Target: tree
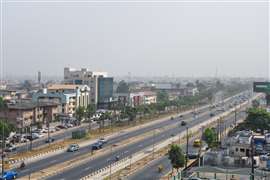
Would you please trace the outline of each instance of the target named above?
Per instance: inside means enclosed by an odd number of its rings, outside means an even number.
[[[157,94],[157,100],[158,104],[160,102],[168,102],[169,100],[169,96],[167,92],[165,91],[158,91]]]
[[[169,158],[171,162],[172,167],[178,170],[179,168],[184,166],[185,162],[185,156],[182,151],[182,150],[179,145],[173,144],[170,149],[168,153],[169,154]]]
[[[79,122],[81,122],[83,118],[84,116],[85,118],[85,108],[83,106],[79,106],[76,110],[75,112],[75,116]]]
[[[205,130],[203,134],[204,139],[210,148],[211,147],[215,146],[215,145],[217,141],[217,135],[214,129],[210,128],[209,128],[205,129]]]
[[[86,109],[85,112],[86,117],[89,118],[89,131],[91,128],[91,117],[93,117],[95,115],[96,111],[96,106],[93,104],[89,104]]]
[[[9,134],[13,131],[15,131],[15,127],[11,124],[7,123],[4,119],[0,119],[0,137],[2,137],[2,133],[4,130],[4,136],[5,138],[9,136]]]
[[[116,92],[119,93],[128,93],[129,91],[129,86],[126,82],[122,80],[122,81],[119,82]]]
[[[248,115],[246,119],[246,123],[247,127],[248,127],[253,130],[260,129],[263,131],[264,130],[270,130],[270,113],[268,113],[265,109],[261,108],[250,108],[248,111]]]
[[[3,97],[0,97],[0,109],[6,108],[5,107],[5,105]]]

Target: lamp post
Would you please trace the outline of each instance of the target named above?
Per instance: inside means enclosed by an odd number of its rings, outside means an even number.
[[[190,128],[186,127],[186,155],[185,168],[187,168],[188,158],[188,149],[189,151],[188,147],[189,149],[188,145],[189,141],[188,129]]]

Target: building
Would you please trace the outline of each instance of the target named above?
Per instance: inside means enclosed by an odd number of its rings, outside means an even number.
[[[229,148],[230,155],[234,157],[249,157],[251,152],[251,148],[252,132],[250,131],[239,131],[236,136],[235,136],[230,139]]]
[[[74,116],[76,110],[79,106],[86,107],[91,103],[91,93],[90,88],[86,85],[65,84],[54,84],[48,86],[47,89],[43,89],[43,90],[36,93],[32,95],[32,101],[36,103],[41,102],[54,102],[60,104],[61,113],[71,115],[69,116]]]
[[[153,104],[157,102],[157,96],[155,92],[149,91],[145,91],[135,90],[137,91],[133,91],[126,93],[119,93],[115,94],[115,96],[119,103],[129,106],[134,107],[141,105]]]
[[[113,95],[113,78],[111,77],[99,77],[98,80],[98,107],[104,109],[108,108],[108,107],[112,101]]]
[[[55,120],[59,111],[59,104],[51,102],[45,102],[35,103],[28,101],[13,101],[11,102],[6,104],[6,108],[0,110],[0,118],[6,119],[9,123],[13,124],[17,129],[21,129],[23,131],[25,130],[32,125],[35,125],[39,123],[44,124],[48,123],[46,122],[51,122]]]
[[[16,91],[12,90],[2,89],[0,89],[0,97],[1,97],[5,100],[9,100],[17,98],[16,97]]]
[[[69,68],[65,67],[67,68],[64,68],[64,82],[68,84],[84,85],[88,85],[90,87],[91,91],[91,99],[90,99],[92,104],[97,104],[98,102],[98,79],[101,77],[107,77],[107,73],[105,72],[97,72],[91,71],[85,68],[83,68],[80,70],[73,69]]]

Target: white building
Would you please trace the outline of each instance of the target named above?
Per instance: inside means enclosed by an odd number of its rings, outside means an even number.
[[[91,93],[90,88],[86,85],[75,85],[71,84],[67,85],[59,84],[54,84],[49,86],[47,87],[49,88],[43,90],[42,92],[38,92],[34,94],[33,94],[32,98],[33,102],[40,102],[44,101],[46,102],[50,101],[59,103],[61,106],[61,110],[60,112],[64,114],[74,115],[76,110],[79,106],[86,107],[91,103]]]
[[[97,72],[91,71],[85,68],[78,70],[66,67],[65,69],[64,67],[64,79],[65,83],[72,84],[88,85],[90,87],[91,91],[91,100],[90,98],[91,103],[96,104],[98,103],[98,78],[101,77],[107,77],[107,72]]]

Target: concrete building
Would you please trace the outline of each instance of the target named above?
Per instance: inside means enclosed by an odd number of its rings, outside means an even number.
[[[88,85],[90,87],[91,91],[91,103],[96,104],[98,103],[98,79],[101,77],[107,77],[107,73],[105,72],[97,72],[91,71],[85,68],[83,68],[79,70],[73,69],[67,67],[65,68],[64,69],[64,82],[68,84],[84,85]]]
[[[65,84],[66,85],[60,84],[52,84],[54,85],[49,85],[47,89],[43,89],[43,90],[36,93],[32,95],[32,101],[36,103],[41,102],[55,102],[59,104],[60,104],[61,113],[66,114],[72,116],[75,114],[76,108],[80,106],[87,107],[91,102],[91,93],[90,89],[87,85],[83,85]]]
[[[98,107],[103,109],[107,109],[112,101],[113,95],[113,78],[111,77],[99,77],[98,80]]]
[[[140,106],[138,105],[151,104],[156,103],[157,99],[157,96],[155,92],[149,91],[142,91],[136,90],[138,91],[134,91],[127,93],[119,93],[115,94],[116,99],[121,103],[124,105],[130,106],[133,107]]]
[[[231,156],[236,157],[249,157],[251,152],[251,147],[252,133],[251,131],[239,131],[236,136],[235,136],[230,139],[229,146],[229,151]]]
[[[13,124],[17,129],[19,129],[23,130],[31,125],[34,125],[38,123],[47,124],[45,123],[54,121],[57,116],[59,112],[59,104],[51,102],[45,102],[35,103],[28,101],[29,102],[19,101],[13,102],[12,103],[8,103],[6,104],[6,108],[0,110],[0,118],[6,119],[9,123]]]
[[[14,90],[0,89],[0,97],[1,97],[5,100],[9,100],[17,98],[16,97],[16,91]]]

